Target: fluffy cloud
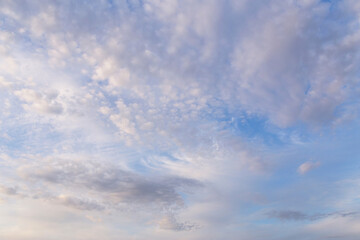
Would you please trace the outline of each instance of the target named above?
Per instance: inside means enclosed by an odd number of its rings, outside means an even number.
[[[113,93],[133,87],[137,84],[150,85],[148,89],[136,90],[138,95],[146,101],[152,100],[157,84],[171,85],[181,87],[180,92],[166,96],[166,92],[160,90],[161,101],[189,94],[188,89],[184,88],[182,82],[200,86],[207,93],[225,101],[230,106],[268,116],[272,122],[280,126],[288,126],[298,122],[313,124],[329,123],[342,116],[340,105],[344,105],[354,93],[351,88],[356,72],[352,64],[356,57],[352,52],[355,51],[356,31],[349,19],[341,30],[333,22],[336,12],[330,10],[330,4],[313,2],[299,5],[290,2],[272,1],[268,9],[258,2],[238,4],[232,2],[221,4],[214,1],[205,6],[195,2],[190,9],[186,2],[148,1],[134,9],[119,1],[110,6],[97,3],[78,3],[73,6],[52,4],[48,7],[37,8],[37,4],[31,5],[40,13],[36,16],[20,15],[22,20],[31,18],[29,30],[34,34],[34,41],[43,40],[48,52],[50,62],[62,62],[61,68],[68,64],[77,66],[95,81],[103,82],[105,91]],[[112,15],[112,20],[95,11],[94,8],[105,9],[113,8],[119,10],[118,14]],[[66,30],[69,19],[65,17],[81,6],[85,7],[78,14],[78,18],[73,18],[74,24]],[[9,12],[27,11],[14,3],[3,8],[3,12],[9,17]],[[339,17],[345,19],[349,10],[346,3],[339,3]],[[238,27],[232,29],[231,36],[226,25],[238,21]],[[92,19],[87,28],[81,24],[84,18]],[[104,44],[92,36],[102,33]],[[50,14],[56,8],[62,8],[58,13]],[[131,16],[138,16],[128,21],[122,21]],[[245,13],[251,10],[255,14],[251,15]],[[107,28],[99,29],[102,24]],[[19,35],[16,41],[22,41]],[[81,35],[75,33],[81,30]],[[108,28],[114,29],[109,33]]]
[[[41,113],[56,114],[61,114],[63,110],[63,109],[62,105],[58,102],[56,100],[58,94],[55,92],[50,93],[42,95],[38,93],[31,89],[20,89],[22,90],[15,91],[14,94],[27,103],[27,104],[23,106],[26,108],[32,108],[29,110],[37,111]]]
[[[329,136],[328,130],[339,136],[345,120],[357,126],[359,89],[358,85],[359,35],[358,21],[360,6],[355,0],[335,1],[292,1],[272,0],[265,3],[259,0],[224,1],[132,0],[62,2],[46,0],[42,1],[1,1],[0,6],[0,100],[5,108],[0,114],[0,151],[2,194],[20,201],[42,201],[55,206],[63,205],[76,212],[94,212],[103,216],[129,211],[138,216],[129,231],[141,225],[140,233],[151,233],[155,239],[215,239],[232,238],[220,231],[216,235],[213,229],[222,228],[245,238],[263,239],[237,229],[249,217],[250,225],[259,221],[256,214],[274,203],[288,204],[293,196],[308,200],[294,211],[273,211],[268,217],[285,220],[309,220],[317,217],[305,206],[313,204],[314,198],[326,199],[318,195],[309,197],[313,192],[321,192],[321,172],[318,177],[307,173],[322,164],[325,168],[331,166],[323,155],[319,156],[319,162],[305,162],[298,167],[286,157],[302,147],[307,150],[298,159],[311,159],[311,154],[317,151],[316,141],[325,141],[319,133]],[[324,212],[344,212],[340,206],[334,207],[330,199],[325,202]],[[312,176],[317,184],[307,183]],[[338,172],[332,181],[342,178]],[[292,171],[297,167],[301,178]],[[198,233],[192,236],[186,235],[189,231]]]

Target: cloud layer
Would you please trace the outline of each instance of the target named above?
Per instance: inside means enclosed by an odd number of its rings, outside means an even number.
[[[53,239],[114,239],[121,235],[125,239],[250,239],[328,239],[325,228],[338,225],[349,225],[342,229],[334,228],[331,237],[340,236],[344,239],[354,239],[359,222],[358,213],[358,149],[355,143],[359,141],[359,33],[360,4],[356,0],[332,1],[309,0],[233,1],[172,0],[24,1],[3,0],[0,4],[0,102],[4,104],[0,116],[0,169],[1,215],[10,219],[5,230],[0,230],[0,236],[7,239],[46,239],[39,230],[50,220]],[[42,203],[48,212],[43,216],[35,211]],[[68,219],[74,219],[73,228],[65,230]],[[280,224],[290,224],[288,230],[279,230]],[[11,210],[21,208],[13,218]],[[63,233],[74,232],[74,236]]]

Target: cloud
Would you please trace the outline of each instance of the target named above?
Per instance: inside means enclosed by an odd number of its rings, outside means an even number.
[[[110,164],[106,165],[94,162],[89,160],[85,162],[62,159],[50,159],[44,161],[39,165],[21,166],[18,171],[20,175],[24,180],[32,182],[32,185],[43,184],[56,193],[58,185],[66,187],[66,191],[70,191],[74,195],[78,190],[86,195],[86,192],[92,192],[94,196],[102,205],[106,205],[110,208],[116,208],[119,204],[136,205],[140,207],[149,208],[153,207],[161,209],[175,209],[184,207],[184,202],[178,191],[188,191],[185,189],[197,188],[202,185],[196,180],[172,176],[156,177],[146,177],[129,171],[125,171]],[[82,200],[74,197],[61,194],[55,200],[68,206],[83,209],[103,209],[100,205],[91,202],[92,195],[88,195],[89,200]],[[42,197],[47,192],[41,193],[37,194]]]
[[[11,85],[11,83],[5,80],[4,77],[0,76],[0,88],[9,88]]]
[[[64,195],[60,195],[56,198],[52,200],[55,202],[59,202],[59,203],[64,205],[70,207],[82,210],[90,210],[88,211],[95,210],[103,210],[104,208],[103,206],[95,202],[87,200],[85,200],[69,196]]]
[[[166,92],[157,92],[157,87],[162,85],[178,87],[180,91],[178,95],[188,96],[188,89],[181,83],[186,82],[189,87],[201,86],[203,97],[209,95],[222,100],[229,109],[237,108],[267,116],[275,125],[286,127],[301,122],[311,125],[328,124],[340,117],[342,105],[347,105],[354,92],[345,86],[350,85],[357,73],[351,63],[357,58],[351,52],[356,50],[356,28],[353,28],[352,19],[345,21],[347,14],[352,14],[346,3],[339,3],[339,15],[330,10],[331,4],[324,2],[310,2],[306,4],[297,4],[274,0],[269,3],[269,8],[258,2],[251,3],[244,1],[241,5],[232,1],[225,3],[211,2],[205,6],[199,2],[178,1],[161,3],[157,1],[146,1],[135,8],[120,2],[114,3],[113,7],[121,9],[117,14],[111,14],[111,20],[104,14],[93,9],[103,9],[105,13],[110,10],[106,3],[91,3],[79,2],[71,7],[50,1],[48,5],[32,4],[32,8],[39,14],[33,16],[20,5],[15,3],[4,7],[3,14],[11,18],[10,12],[18,12],[20,16],[16,21],[31,32],[33,40],[44,46],[49,55],[49,61],[58,64],[60,68],[76,66],[95,82],[101,82],[102,87],[106,92],[113,93],[136,89],[146,102],[152,97],[158,98]],[[337,31],[332,20],[337,17],[343,18],[345,22],[342,31]],[[228,26],[239,21],[239,26],[230,30]],[[259,13],[259,18],[254,18],[248,11]],[[102,35],[102,43],[92,36]],[[21,38],[15,37],[17,44],[23,44]],[[148,86],[144,93],[139,85]],[[72,17],[73,24],[68,24],[69,20],[68,15]],[[138,16],[130,21],[129,16]],[[63,36],[64,30],[70,34]]]
[[[25,109],[33,110],[41,113],[52,114],[61,114],[63,111],[63,105],[56,100],[58,93],[57,95],[56,91],[50,92],[46,94],[42,94],[38,93],[31,89],[22,89],[17,91],[13,93],[28,104],[24,105]]]
[[[16,187],[12,187],[0,186],[0,189],[1,193],[9,195],[17,195],[18,193],[18,191]]]
[[[325,191],[321,183],[323,175],[314,176],[313,182],[303,185],[307,178],[294,178],[294,172],[280,159],[289,152],[318,149],[319,132],[333,131],[336,136],[343,128],[346,119],[358,128],[359,88],[359,26],[360,6],[355,0],[333,1],[300,0],[296,1],[271,0],[265,3],[259,0],[200,1],[202,0],[84,1],[23,0],[25,1],[0,1],[0,18],[2,26],[0,33],[0,101],[5,103],[4,111],[0,113],[0,152],[10,156],[11,160],[1,162],[0,180],[4,180],[3,194],[29,202],[34,201],[45,202],[52,206],[64,205],[77,212],[85,211],[103,216],[109,213],[130,211],[139,218],[128,229],[132,232],[150,233],[144,222],[156,222],[160,229],[168,230],[147,238],[162,239],[231,239],[230,235],[252,239],[245,232],[244,221],[252,232],[258,232],[262,229],[250,215],[254,210],[280,201],[288,204],[289,199],[296,199],[290,209],[298,209],[307,204],[312,205],[321,198],[321,206],[330,206],[333,200],[309,194]],[[299,211],[275,211],[268,214],[271,218],[297,222],[335,217],[335,213],[323,214],[309,214]],[[319,162],[308,161],[299,166],[298,173],[303,175],[329,160],[320,154]],[[109,217],[103,226],[115,221]],[[300,159],[307,159],[307,154],[301,153]],[[348,198],[356,199],[355,194]]]
[[[165,216],[157,222],[160,228],[165,230],[180,231],[190,231],[199,228],[199,226],[193,223],[185,222],[178,222],[178,221],[174,215],[170,214]]]
[[[283,221],[315,221],[328,218],[330,217],[341,218],[351,217],[354,216],[359,215],[359,212],[335,212],[325,213],[307,214],[303,212],[299,211],[283,210],[279,211],[273,210],[275,211],[271,211],[266,214],[269,218],[277,219]]]
[[[274,218],[282,220],[287,220],[285,221],[294,220],[296,221],[301,220],[307,220],[309,216],[301,212],[297,211],[272,211],[267,214],[270,218]]]
[[[316,168],[320,166],[320,162],[309,162],[309,161],[304,163],[299,166],[297,171],[299,171],[297,172],[303,175],[310,171],[311,170]]]
[[[318,221],[308,225],[305,229],[309,233],[319,237],[321,239],[330,239],[328,238],[337,239],[350,239],[348,240],[356,239],[359,234],[359,227],[360,223],[358,213],[353,215],[345,216],[344,217],[333,215],[335,216],[329,216]]]

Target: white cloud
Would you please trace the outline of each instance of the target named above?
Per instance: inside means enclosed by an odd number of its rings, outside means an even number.
[[[11,86],[11,83],[5,80],[4,77],[0,76],[0,88],[7,88]]]
[[[43,94],[38,93],[31,89],[22,89],[20,90],[16,91],[13,93],[28,104],[24,105],[25,109],[27,109],[42,113],[53,114],[61,114],[63,111],[63,105],[56,100],[58,93],[55,91],[50,92]]]
[[[312,224],[308,225],[306,229],[307,230],[316,234],[323,236],[323,239],[333,238],[350,239],[355,239],[360,233],[360,221],[358,215],[354,215],[344,216],[331,216],[320,221]]]
[[[119,204],[123,212],[127,208],[149,213],[160,228],[177,231],[195,229],[194,218],[209,228],[223,221],[223,226],[235,223],[241,207],[253,209],[252,201],[245,198],[262,190],[263,178],[270,178],[276,164],[275,159],[296,142],[304,146],[308,143],[301,138],[309,131],[332,125],[340,127],[344,119],[356,119],[359,93],[358,86],[359,39],[358,18],[360,14],[360,5],[351,0],[334,3],[313,0],[295,1],[272,0],[265,4],[261,1],[176,1],[145,0],[141,1],[84,1],[66,2],[50,1],[5,1],[0,3],[1,22],[4,26],[0,33],[0,100],[6,104],[6,110],[0,115],[1,129],[7,137],[0,144],[1,152],[12,156],[12,163],[4,170],[2,177],[12,183],[18,182],[20,193],[56,205],[63,205],[79,210],[98,210],[105,212]],[[273,149],[256,138],[267,138],[267,132],[256,125],[250,127],[259,132],[255,138],[249,138],[243,133],[239,122],[241,118],[260,119],[284,135],[289,134],[292,141],[281,140],[285,150]],[[299,166],[298,173],[305,174],[321,163],[308,161]],[[161,206],[172,210],[154,217]],[[200,185],[203,193],[189,194]],[[187,216],[190,222],[179,220],[182,213]],[[11,188],[3,188],[2,193],[11,193]],[[290,217],[300,217],[295,212],[289,212]],[[81,158],[85,153],[94,159]],[[197,212],[191,215],[186,207]],[[292,127],[297,128],[294,132],[288,133]]]
[[[304,163],[299,166],[297,171],[299,171],[297,172],[303,175],[312,170],[320,166],[320,162],[311,162],[309,161]]]

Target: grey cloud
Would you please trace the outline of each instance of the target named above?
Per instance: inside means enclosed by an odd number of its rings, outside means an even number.
[[[156,207],[172,208],[182,207],[184,204],[183,199],[177,191],[202,186],[198,181],[190,179],[170,176],[166,177],[147,177],[127,171],[125,171],[111,165],[107,166],[89,161],[85,162],[81,162],[62,160],[54,160],[50,162],[44,162],[43,165],[20,167],[19,174],[25,179],[50,185],[60,185],[65,186],[68,190],[77,191],[76,189],[94,192],[96,196],[101,198],[103,202],[113,205],[121,203],[132,204],[145,205]],[[63,198],[65,204],[72,205],[82,205],[82,203],[70,198]]]
[[[266,214],[271,218],[275,218],[281,220],[307,220],[309,216],[301,212],[297,211],[273,211]]]
[[[283,221],[315,221],[323,218],[330,217],[347,217],[357,215],[359,215],[359,212],[335,212],[325,213],[307,214],[303,212],[299,211],[284,210],[280,210],[280,211],[275,210],[267,213],[265,214],[270,218],[277,219]]]
[[[158,224],[160,228],[165,230],[180,231],[189,231],[194,230],[199,228],[199,226],[197,224],[188,222],[179,222],[173,214],[171,214],[164,216],[158,223]]]
[[[18,188],[16,187],[0,186],[0,192],[7,195],[15,195],[19,194],[18,192]]]
[[[74,208],[81,210],[89,210],[87,211],[96,210],[104,210],[105,207],[98,203],[97,202],[86,199],[83,199],[70,196],[62,195],[59,196],[54,198],[50,198],[50,201],[64,205],[69,207]]]
[[[11,196],[24,198],[41,199],[50,202],[82,210],[104,210],[105,208],[104,206],[97,202],[88,198],[71,196],[62,194],[58,196],[54,196],[46,190],[42,190],[40,193],[38,189],[37,190],[33,189],[32,191],[26,191],[25,188],[13,187],[4,186],[0,186],[0,193],[2,193]]]

